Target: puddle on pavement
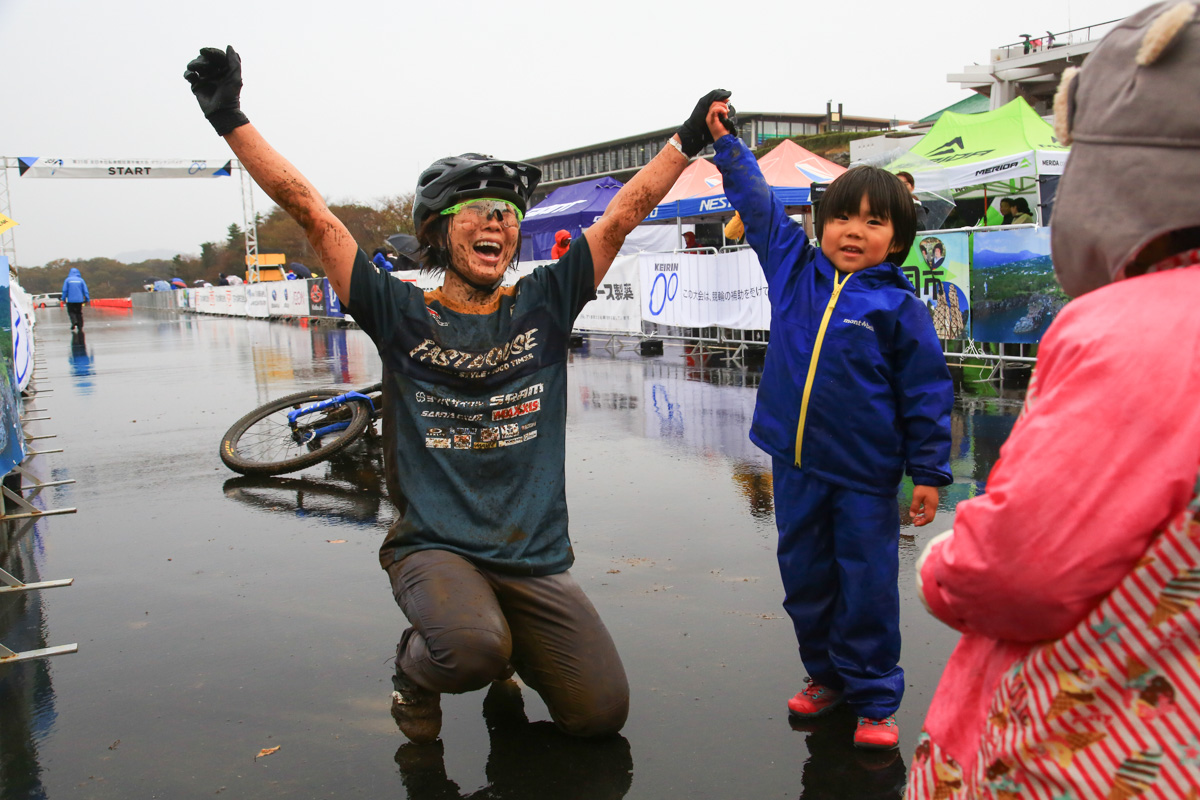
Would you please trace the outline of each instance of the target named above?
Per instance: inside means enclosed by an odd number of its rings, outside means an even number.
[[[1019,411],[1019,391],[998,397],[984,384],[961,390],[953,421],[953,485],[942,491],[937,521],[927,529],[904,528],[901,543],[903,661],[909,684],[900,714],[901,748],[895,758],[864,757],[849,745],[853,718],[836,715],[815,729],[792,729],[784,706],[804,678],[789,623],[780,607],[769,460],[747,440],[759,373],[668,346],[661,357],[607,349],[599,339],[572,353],[569,371],[567,473],[576,577],[597,606],[620,649],[632,688],[631,716],[622,736],[591,744],[559,736],[535,692],[498,690],[444,698],[443,741],[437,749],[407,746],[389,716],[390,658],[404,625],[375,552],[395,513],[385,498],[378,440],[363,440],[332,461],[278,479],[241,478],[223,468],[216,444],[233,420],[270,399],[308,387],[368,385],[380,377],[372,344],[360,331],[95,309],[84,337],[70,337],[64,313],[40,320],[38,353],[46,362],[49,420],[37,423],[65,452],[36,459],[45,476],[78,481],[43,493],[45,507],[77,506],[76,515],[42,519],[9,545],[0,566],[24,579],[74,577],[74,586],[0,600],[0,642],[19,650],[78,641],[79,653],[0,668],[0,800],[64,796],[112,798],[160,796],[494,798],[898,797],[925,709],[956,636],[922,611],[908,576],[923,543],[951,524],[955,503],[978,494]],[[902,490],[896,507],[903,520],[908,503]]]

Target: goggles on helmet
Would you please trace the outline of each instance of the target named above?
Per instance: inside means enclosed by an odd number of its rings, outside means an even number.
[[[515,206],[507,201],[490,198],[481,198],[462,202],[441,211],[440,215],[461,215],[463,222],[481,224],[490,219],[497,214],[503,227],[516,227],[523,219],[523,213]]]

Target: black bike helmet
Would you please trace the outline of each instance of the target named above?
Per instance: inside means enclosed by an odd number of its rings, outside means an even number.
[[[413,209],[413,223],[418,231],[427,217],[467,200],[485,197],[500,199],[513,203],[524,215],[528,202],[541,178],[541,169],[528,164],[498,160],[476,153],[467,153],[462,155],[440,159],[425,170],[419,178]]]

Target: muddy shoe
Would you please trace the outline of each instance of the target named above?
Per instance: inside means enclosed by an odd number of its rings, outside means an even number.
[[[843,702],[843,693],[812,681],[811,679],[805,679],[810,684],[787,702],[790,715],[795,719],[804,720],[821,717],[829,713]]]
[[[442,714],[440,706],[440,694],[417,686],[398,669],[393,678],[393,687],[391,713],[401,732],[414,744],[430,744],[438,739],[442,722]]]
[[[881,719],[872,719],[859,716],[854,736],[854,745],[858,748],[876,750],[890,750],[898,747],[899,730],[893,714]]]

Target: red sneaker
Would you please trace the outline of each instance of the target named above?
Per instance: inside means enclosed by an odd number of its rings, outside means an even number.
[[[899,729],[893,714],[881,719],[871,719],[864,717],[858,717],[854,738],[855,747],[865,749],[886,750],[898,748]]]
[[[791,716],[800,719],[810,719],[823,716],[831,711],[843,702],[843,693],[814,682],[810,679],[806,679],[809,685],[788,701],[788,708]]]

